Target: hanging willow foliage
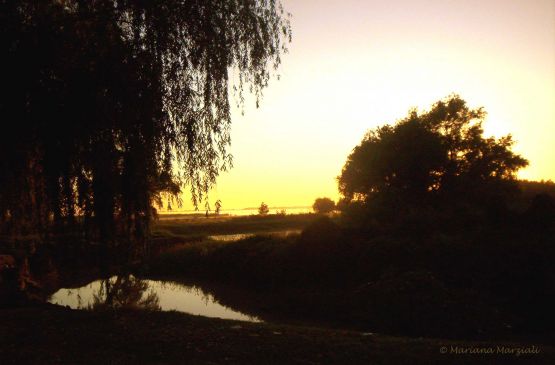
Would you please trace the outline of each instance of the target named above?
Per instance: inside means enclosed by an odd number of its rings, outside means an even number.
[[[235,100],[242,105],[245,92],[252,92],[258,101],[272,74],[279,64],[291,36],[289,17],[276,0],[179,0],[154,1],[122,0],[58,0],[30,1],[0,0],[0,24],[4,66],[2,75],[4,94],[0,105],[3,122],[0,137],[0,234],[35,233],[44,234],[76,228],[90,237],[106,240],[117,237],[143,238],[154,213],[153,207],[164,192],[177,197],[181,186],[190,185],[194,204],[198,204],[221,171],[231,167],[232,159],[228,152],[230,141],[230,90],[234,90]]]

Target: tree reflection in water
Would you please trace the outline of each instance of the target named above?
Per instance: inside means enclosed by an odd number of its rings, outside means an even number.
[[[97,293],[93,293],[93,301],[89,308],[94,310],[107,309],[127,308],[153,310],[161,310],[159,296],[152,289],[147,292],[148,283],[131,275],[127,276],[115,276],[111,278],[103,280]]]

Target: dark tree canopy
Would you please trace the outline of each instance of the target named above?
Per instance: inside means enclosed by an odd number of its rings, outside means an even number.
[[[336,208],[335,203],[332,199],[325,197],[323,198],[317,198],[313,204],[312,209],[317,213],[327,213],[331,212]]]
[[[143,237],[154,212],[153,207],[165,192],[176,197],[182,185],[189,184],[195,205],[201,200],[220,172],[233,164],[227,149],[230,143],[230,98],[228,90],[232,90],[239,105],[243,103],[245,91],[252,92],[258,101],[272,74],[279,64],[291,35],[289,21],[278,0],[177,0],[155,1],[107,0],[47,0],[43,1],[1,0],[0,5],[0,26],[4,65],[2,77],[4,92],[0,107],[3,123],[0,141],[0,233],[43,233],[72,226],[78,221],[92,237],[108,238],[120,234],[127,237]]]
[[[527,160],[511,151],[513,141],[510,135],[497,139],[483,137],[482,123],[486,114],[483,109],[470,109],[459,96],[454,95],[444,100],[435,103],[429,111],[420,114],[415,110],[410,111],[408,116],[395,124],[382,126],[368,132],[348,157],[347,161],[338,179],[340,191],[346,201],[368,202],[373,200],[394,199],[405,206],[412,203],[464,200],[477,202],[485,201],[494,196],[502,198],[516,190],[515,174],[519,169],[527,165]]]

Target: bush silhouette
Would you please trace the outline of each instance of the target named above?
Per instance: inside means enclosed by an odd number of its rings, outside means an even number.
[[[336,209],[335,208],[335,202],[329,198],[325,197],[323,198],[317,198],[313,204],[313,210],[317,213],[329,213]]]
[[[533,228],[543,231],[550,228],[555,228],[555,199],[548,194],[542,193],[544,194],[537,194],[533,199],[529,207],[525,213],[525,220],[527,224]]]
[[[263,202],[262,202],[259,208],[258,209],[258,213],[261,215],[267,215],[269,213],[269,209],[268,205]]]

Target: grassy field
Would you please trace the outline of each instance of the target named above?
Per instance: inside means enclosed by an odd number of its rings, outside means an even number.
[[[211,235],[249,233],[264,233],[283,230],[300,230],[304,228],[313,221],[318,216],[314,214],[282,215],[277,214],[263,216],[259,215],[245,216],[217,216],[213,215],[206,218],[203,216],[194,215],[190,216],[186,215],[162,215],[154,225],[152,232],[155,237],[174,237],[187,238]]]
[[[206,243],[212,241],[209,236],[220,235],[257,234],[266,234],[274,232],[293,231],[300,231],[306,227],[319,216],[312,214],[293,214],[289,215],[274,214],[265,216],[257,215],[245,216],[213,215],[206,217],[202,215],[161,215],[153,227],[150,243],[151,250],[156,253],[172,248],[180,247],[183,243]]]
[[[471,364],[552,364],[555,359],[555,349],[551,346],[529,343],[451,341],[434,339],[392,337],[369,333],[269,324],[256,324],[191,316],[174,312],[120,311],[95,312],[79,311],[53,307],[25,308],[0,311],[0,358],[3,364],[239,364]]]

